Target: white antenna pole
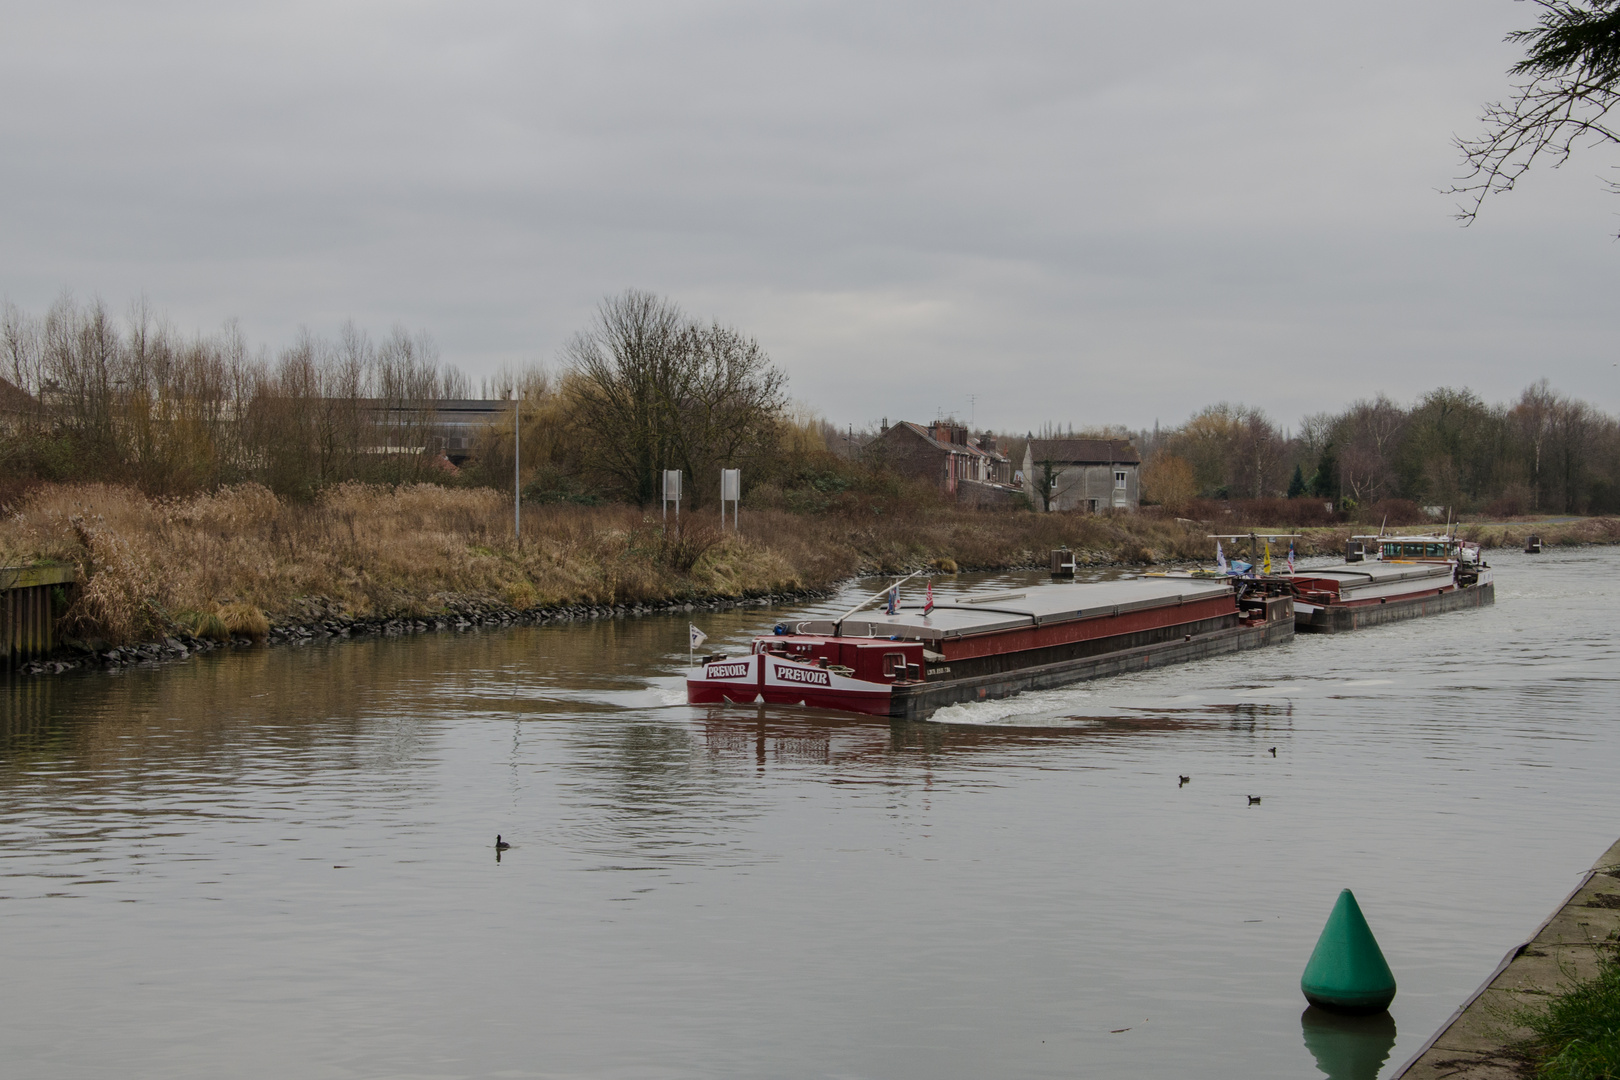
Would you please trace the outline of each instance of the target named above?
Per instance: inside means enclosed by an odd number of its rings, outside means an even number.
[[[521,403],[518,388],[514,385],[512,396],[514,403],[514,539],[520,541],[521,521],[521,502],[520,469],[521,454],[520,441],[521,417],[520,413]]]

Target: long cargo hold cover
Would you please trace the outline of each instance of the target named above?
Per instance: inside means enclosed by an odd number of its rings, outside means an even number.
[[[842,636],[936,640],[990,633],[1186,604],[1234,595],[1227,579],[1154,578],[1110,582],[1039,585],[1024,589],[984,592],[938,600],[930,614],[923,615],[920,604],[904,604],[895,615],[857,616],[843,621]],[[793,630],[800,634],[827,635],[835,633],[835,624],[825,619],[795,623]]]

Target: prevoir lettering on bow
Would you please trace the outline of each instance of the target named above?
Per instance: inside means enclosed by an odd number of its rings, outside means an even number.
[[[779,681],[819,686],[831,686],[831,678],[828,672],[816,669],[794,667],[778,664],[774,668],[774,675]]]

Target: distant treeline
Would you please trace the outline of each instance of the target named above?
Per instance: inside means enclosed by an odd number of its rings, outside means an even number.
[[[101,303],[62,299],[40,316],[5,305],[0,320],[0,506],[41,481],[125,482],[153,495],[186,494],[252,480],[293,499],[308,499],[343,481],[512,487],[514,430],[510,414],[480,433],[459,468],[447,460],[434,402],[473,396],[469,379],[441,359],[432,339],[397,328],[379,341],[350,324],[333,341],[306,333],[277,354],[249,347],[233,323],[215,335],[184,336],[155,318],[142,303],[118,319]],[[603,302],[591,324],[569,342],[554,376],[537,367],[503,371],[480,389],[483,397],[522,396],[522,484],[527,498],[540,502],[657,504],[661,470],[681,469],[689,508],[714,502],[721,468],[743,468],[745,506],[793,511],[881,514],[940,502],[938,490],[863,460],[858,447],[875,433],[840,430],[792,411],[783,374],[753,339],[733,328],[697,321],[661,297],[631,291]],[[1306,418],[1291,436],[1258,409],[1222,403],[1205,409],[1178,428],[1135,432],[1115,428],[1083,433],[1131,437],[1143,457],[1143,501],[1202,515],[1201,500],[1293,500],[1292,518],[1310,504],[1329,519],[1394,501],[1490,513],[1620,513],[1620,425],[1609,414],[1556,393],[1541,381],[1510,404],[1488,405],[1466,389],[1438,389],[1406,407],[1381,396]],[[1002,440],[1016,467],[1022,462],[1022,439]]]
[[[1144,460],[1143,493],[1147,500],[1176,508],[1200,499],[1316,498],[1347,511],[1393,500],[1495,515],[1538,513],[1612,514],[1620,511],[1620,421],[1586,403],[1558,394],[1543,380],[1531,385],[1511,404],[1487,404],[1468,389],[1433,389],[1407,408],[1380,394],[1341,410],[1305,416],[1296,434],[1288,436],[1259,409],[1224,403],[1208,407],[1178,428],[1135,433]]]

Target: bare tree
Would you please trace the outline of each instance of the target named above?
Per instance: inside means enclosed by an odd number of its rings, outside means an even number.
[[[1237,414],[1238,423],[1233,446],[1234,459],[1231,465],[1232,492],[1244,491],[1254,499],[1282,493],[1285,483],[1283,472],[1287,446],[1281,432],[1259,409],[1243,408]]]
[[[785,379],[754,340],[731,328],[693,324],[674,304],[646,292],[630,291],[602,302],[594,325],[566,345],[565,392],[572,398],[574,421],[588,437],[591,462],[641,506],[657,499],[660,470],[677,467],[687,472],[693,502],[702,501],[706,489],[698,480],[700,473],[767,454],[787,405]]]
[[[31,433],[36,432],[43,421],[43,406],[40,396],[44,381],[42,333],[39,321],[7,301],[0,316],[0,361],[10,382],[28,398],[7,402],[9,422]]]
[[[443,383],[437,346],[426,333],[412,336],[402,327],[397,326],[376,352],[375,369],[382,424],[389,451],[386,456],[396,481],[419,480],[436,449],[436,401],[440,396]]]
[[[569,373],[566,385],[574,402],[574,419],[585,432],[594,435],[590,453],[591,463],[616,482],[641,506],[656,500],[658,493],[658,472],[668,460],[671,440],[660,404],[659,384],[665,380],[684,320],[676,306],[646,292],[628,291],[599,305],[595,325],[574,337],[563,350]]]
[[[1396,454],[1407,425],[1407,412],[1383,394],[1378,394],[1374,399],[1355,402],[1338,421],[1337,429],[1338,462],[1344,489],[1360,503],[1371,503],[1395,494],[1398,488],[1398,478],[1395,470]]]
[[[679,339],[678,358],[663,405],[672,420],[674,461],[694,480],[691,492],[693,506],[706,502],[707,482],[721,468],[760,462],[774,451],[778,427],[787,407],[785,376],[771,362],[757,341],[734,329],[715,324],[688,326]]]
[[[1546,159],[1553,168],[1563,165],[1579,141],[1597,144],[1620,142],[1620,134],[1606,117],[1620,99],[1620,0],[1532,0],[1543,11],[1535,28],[1511,32],[1506,40],[1527,45],[1527,57],[1509,69],[1511,75],[1529,77],[1516,86],[1509,101],[1488,103],[1483,119],[1487,131],[1480,137],[1456,140],[1469,172],[1446,193],[1464,197],[1457,217],[1471,224],[1488,194],[1510,191],[1538,159]]]
[[[1032,462],[1037,475],[1032,478],[1042,502],[1042,510],[1050,513],[1052,501],[1061,469],[1060,462],[1048,456],[1044,456],[1040,459]]]

